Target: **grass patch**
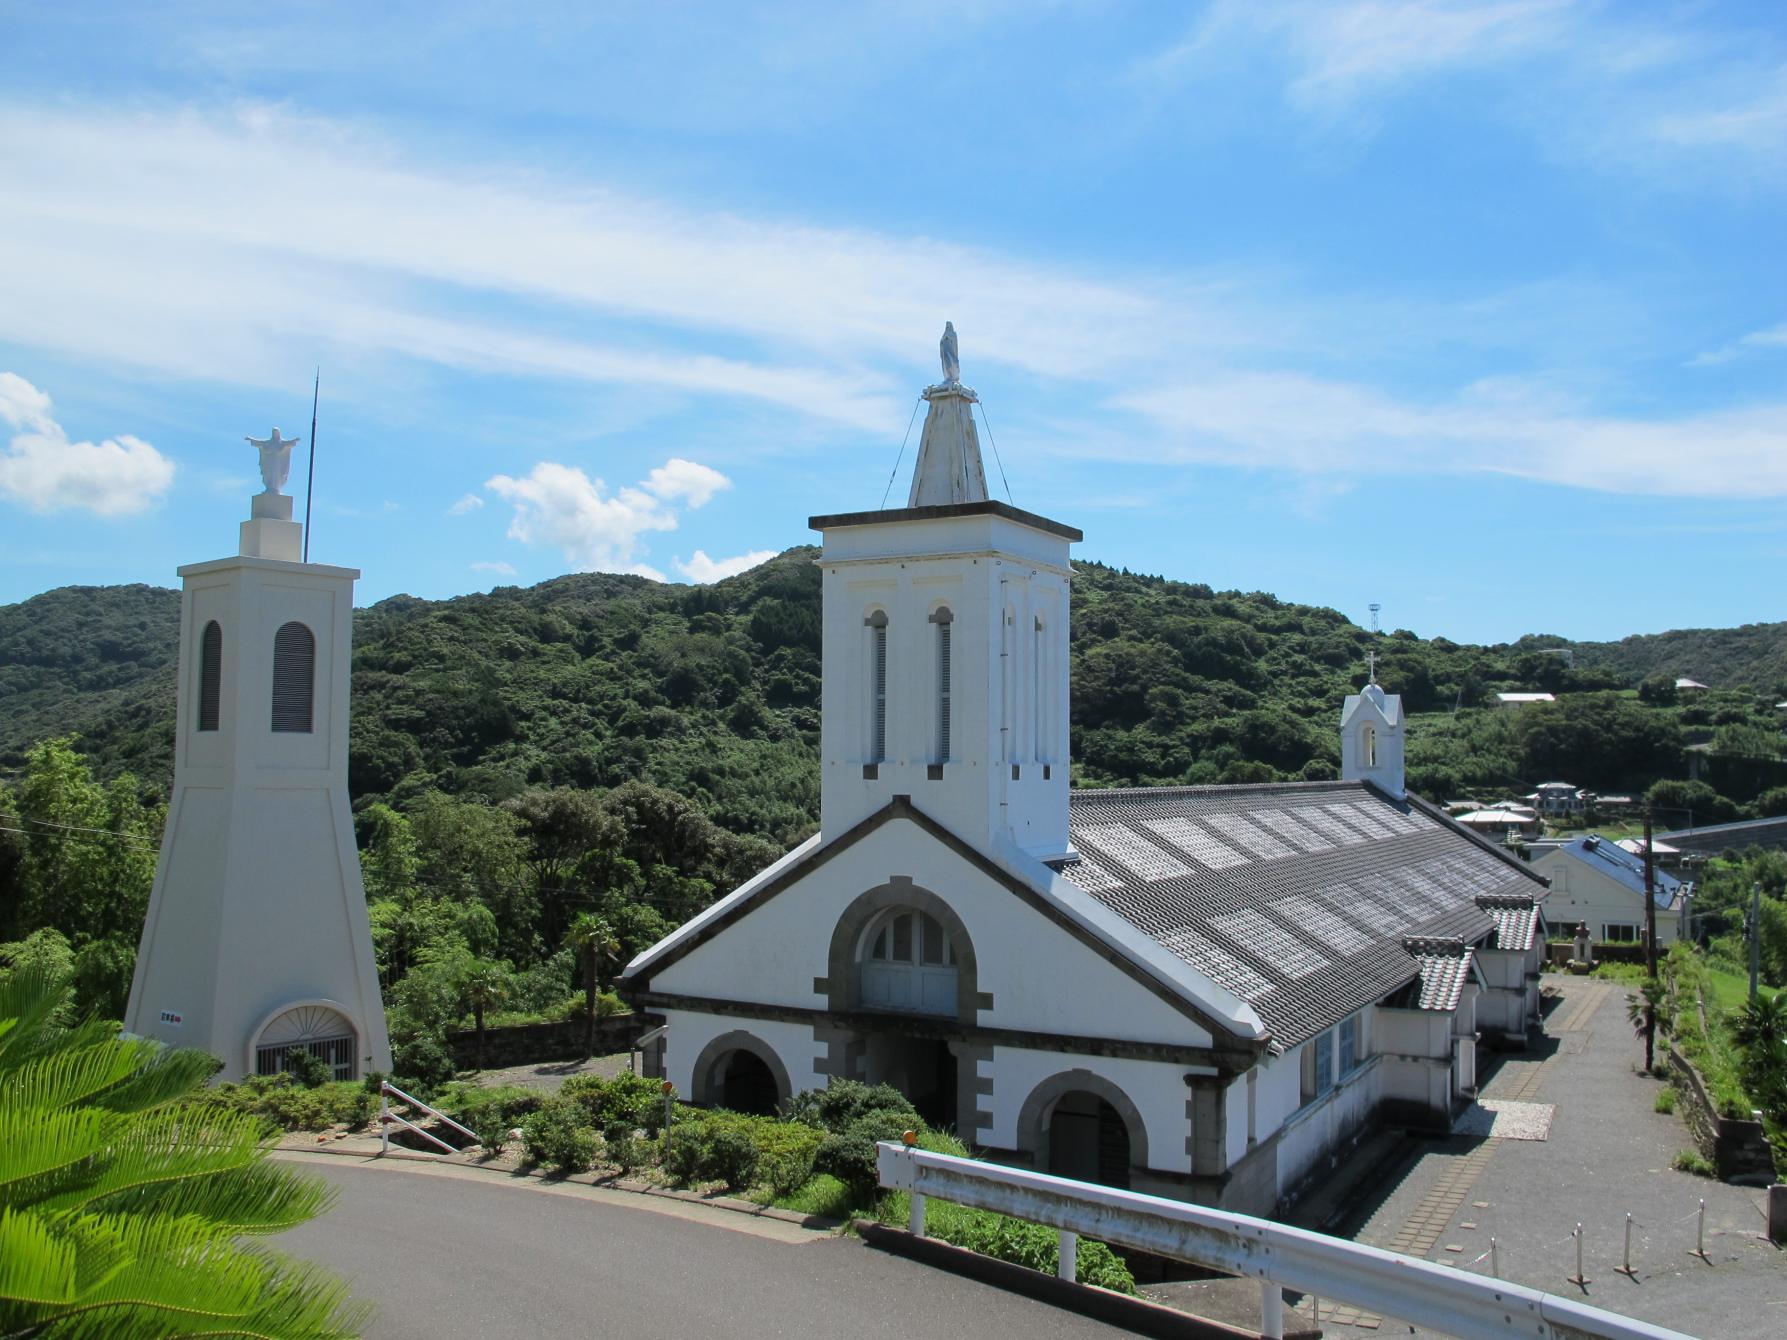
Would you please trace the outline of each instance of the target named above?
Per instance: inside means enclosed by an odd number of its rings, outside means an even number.
[[[1740,973],[1707,966],[1702,972],[1709,996],[1716,1001],[1723,1010],[1730,1012],[1742,1009],[1748,999],[1748,973]],[[1772,998],[1778,990],[1765,984],[1759,984],[1759,995]]]
[[[1676,1106],[1677,1097],[1676,1090],[1670,1086],[1662,1088],[1657,1094],[1654,1101],[1654,1111],[1661,1114],[1673,1114]]]
[[[1683,1149],[1675,1155],[1671,1165],[1675,1170],[1694,1175],[1709,1178],[1714,1177],[1716,1172],[1715,1166],[1695,1149]]]
[[[803,1185],[791,1194],[771,1198],[767,1203],[775,1207],[803,1214],[838,1219],[849,1219],[859,1211],[853,1204],[850,1190],[844,1182],[831,1174],[820,1173],[814,1175]]]

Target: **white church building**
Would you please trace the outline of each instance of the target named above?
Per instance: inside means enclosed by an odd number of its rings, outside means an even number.
[[[1164,1195],[1268,1214],[1373,1122],[1445,1127],[1476,1087],[1476,1045],[1486,1033],[1520,1044],[1537,1019],[1544,880],[1404,790],[1401,701],[1372,682],[1344,703],[1341,782],[1076,791],[1069,784],[1069,552],[1080,531],[988,498],[972,414],[976,395],[958,381],[950,330],[905,508],[820,516],[824,652],[820,832],[631,962],[621,988],[666,1025],[648,1060],[692,1101],[761,1110],[838,1076],[896,1085],[930,1118],[995,1159]]]

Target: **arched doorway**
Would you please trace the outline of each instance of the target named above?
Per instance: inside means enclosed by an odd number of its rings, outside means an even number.
[[[714,1063],[714,1073],[710,1088],[719,1106],[738,1112],[759,1115],[775,1115],[779,1102],[779,1092],[776,1077],[762,1058],[750,1051],[740,1049],[723,1056]]]
[[[357,1030],[345,1014],[327,1003],[309,1003],[288,1008],[268,1020],[257,1033],[253,1048],[254,1074],[273,1075],[289,1070],[292,1053],[302,1050],[316,1056],[329,1066],[336,1081],[358,1079]]]
[[[1129,1187],[1131,1151],[1128,1129],[1123,1116],[1106,1099],[1085,1090],[1074,1090],[1061,1096],[1046,1117],[1047,1140],[1046,1171],[1054,1175],[1119,1188]]]

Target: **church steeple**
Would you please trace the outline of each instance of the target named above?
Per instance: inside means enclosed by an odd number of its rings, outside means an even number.
[[[976,392],[962,385],[952,324],[941,341],[943,380],[923,392],[930,405],[906,508],[814,517],[808,524],[823,533],[822,835],[829,841],[902,795],[982,851],[1014,846],[1045,861],[1068,852],[1068,603],[1071,579],[1070,545],[1082,538],[1080,531],[989,498],[972,415]]]
[[[911,508],[984,501],[989,497],[973,416],[973,405],[979,402],[975,391],[961,383],[957,338],[952,322],[947,322],[939,348],[944,380],[926,388],[922,395],[929,404],[907,506]]]
[[[1400,696],[1387,694],[1376,680],[1376,652],[1368,653],[1368,682],[1359,693],[1346,697],[1341,720],[1342,750],[1341,776],[1343,780],[1365,780],[1399,801],[1406,795],[1404,756],[1403,712]]]

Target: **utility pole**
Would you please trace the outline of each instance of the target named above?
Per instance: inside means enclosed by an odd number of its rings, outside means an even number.
[[[1647,988],[1654,992],[1658,976],[1657,951],[1657,931],[1655,910],[1653,817],[1651,807],[1647,804],[1644,810],[1644,882],[1645,890]],[[1651,1072],[1654,1063],[1655,1007],[1647,995],[1645,1020],[1646,1072]]]
[[[1751,907],[1747,922],[1747,932],[1749,943],[1749,999],[1754,1002],[1758,995],[1760,955],[1760,882],[1753,882]]]

